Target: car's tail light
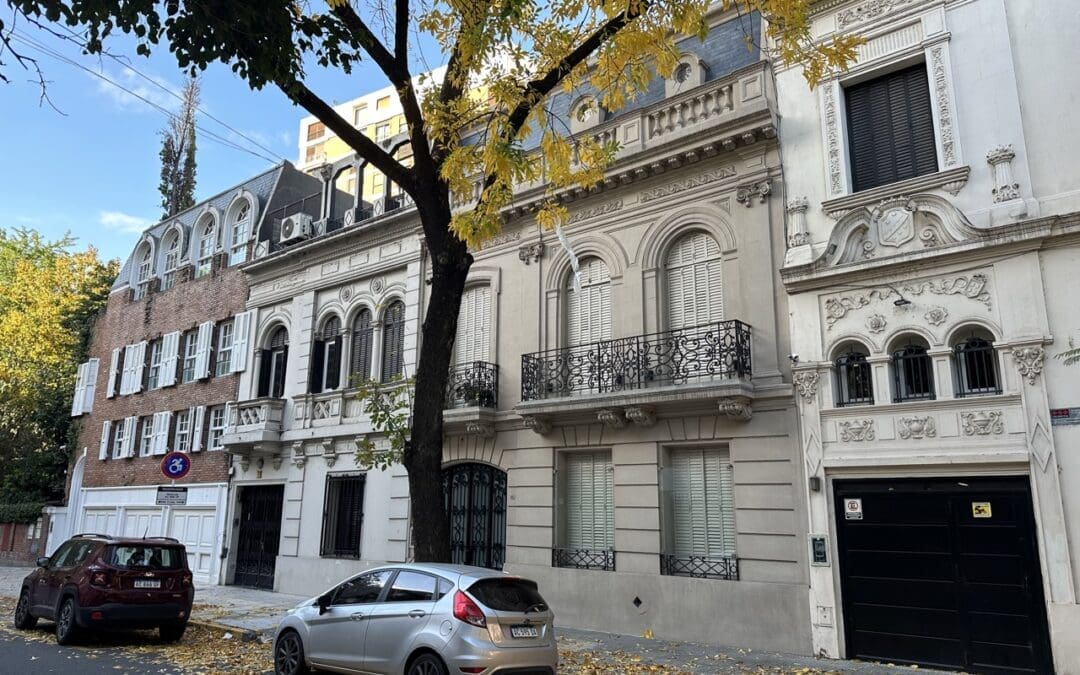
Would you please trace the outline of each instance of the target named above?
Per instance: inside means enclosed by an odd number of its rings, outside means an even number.
[[[112,574],[107,570],[93,570],[90,575],[90,585],[95,587],[104,588],[109,588],[112,583]]]
[[[185,588],[189,588],[192,586],[193,578],[191,572],[185,571],[182,575],[182,586]]]
[[[475,626],[483,628],[486,627],[486,617],[474,601],[462,592],[457,590],[454,597],[454,604],[453,615],[457,619]]]

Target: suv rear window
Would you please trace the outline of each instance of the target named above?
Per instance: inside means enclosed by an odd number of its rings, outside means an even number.
[[[182,569],[184,565],[184,550],[177,547],[146,544],[148,545],[115,545],[109,546],[104,559],[111,565],[123,569],[154,570],[175,570]]]
[[[536,583],[526,579],[504,578],[481,579],[467,589],[475,598],[488,607],[496,611],[524,612],[529,611],[543,611],[547,609],[547,605],[540,594]]]

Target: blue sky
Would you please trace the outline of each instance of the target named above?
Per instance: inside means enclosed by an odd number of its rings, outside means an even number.
[[[37,57],[48,81],[48,95],[61,113],[39,103],[40,87],[8,57],[4,72],[12,82],[0,87],[0,228],[28,227],[54,238],[71,231],[81,247],[92,243],[105,258],[126,258],[142,230],[160,217],[159,170],[160,130],[167,121],[164,114],[85,71],[26,48],[26,53]],[[254,92],[225,66],[216,63],[202,75],[202,108],[282,158],[296,162],[298,124],[305,111],[292,105],[274,86]],[[201,133],[198,140],[197,201],[217,193],[271,166],[271,161],[219,144]],[[110,58],[81,55],[79,47],[22,23],[19,31],[172,111],[179,101]],[[387,84],[369,64],[349,77],[337,72],[310,71],[308,85],[330,102],[342,102]],[[173,91],[179,91],[185,77],[163,47],[150,58],[136,57],[131,43],[122,36],[106,44],[114,55],[128,55],[131,65]],[[198,123],[212,131],[269,158],[270,154],[203,116]]]

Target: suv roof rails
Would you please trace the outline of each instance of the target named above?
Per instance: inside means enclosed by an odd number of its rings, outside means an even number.
[[[70,538],[87,537],[95,537],[97,538],[108,539],[112,537],[109,535],[98,533],[79,533],[74,535]]]
[[[141,539],[148,540],[161,540],[168,541],[176,543],[180,543],[178,539],[172,537],[162,536],[158,536],[156,537],[144,537]]]

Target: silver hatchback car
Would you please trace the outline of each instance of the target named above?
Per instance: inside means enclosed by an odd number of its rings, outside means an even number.
[[[295,606],[280,623],[274,641],[275,674],[300,675],[314,669],[348,673],[367,673],[383,675],[555,675],[559,663],[552,613],[531,580],[483,568],[440,564],[405,564],[372,569],[351,578],[318,597]]]

